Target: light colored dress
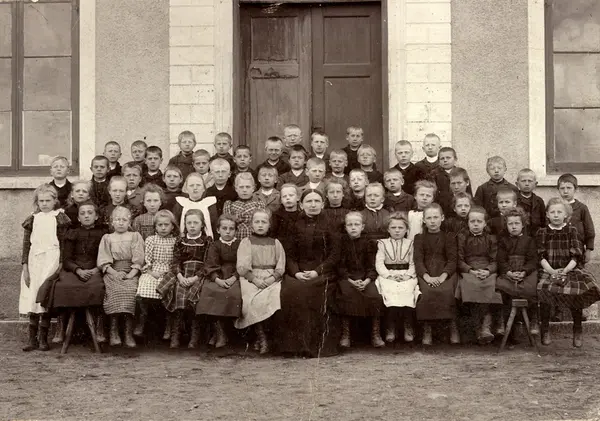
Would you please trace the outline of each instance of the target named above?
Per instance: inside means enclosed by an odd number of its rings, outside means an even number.
[[[97,262],[97,265],[104,274],[103,278],[105,285],[104,310],[107,315],[122,313],[135,314],[136,296],[138,286],[138,277],[119,280],[105,272],[111,266],[114,270],[119,271],[129,272],[133,269],[141,270],[144,263],[144,242],[140,233],[134,232],[117,233],[113,233],[104,235],[100,243]]]
[[[386,307],[408,307],[415,308],[418,299],[421,294],[418,284],[413,258],[413,242],[406,238],[399,240],[389,238],[378,241],[377,246],[378,248],[375,261],[378,277],[376,281],[376,285]],[[399,282],[391,278],[396,275],[406,275],[411,276],[409,280]]]
[[[158,235],[152,235],[145,240],[145,249],[146,271],[140,277],[137,292],[137,296],[144,298],[155,299],[160,299],[161,297],[156,290],[165,273],[169,272],[173,261],[174,252],[174,247],[177,237],[173,235],[162,237]],[[153,276],[148,272],[155,272],[160,274],[159,279]]]
[[[29,287],[26,286],[23,274],[21,277],[21,286],[19,304],[19,313],[24,314],[33,313],[37,314],[46,312],[46,309],[36,302],[37,292],[46,279],[51,275],[57,271],[60,261],[60,246],[57,234],[57,226],[58,224],[57,217],[59,210],[48,212],[39,212],[34,214],[30,240],[31,245],[27,259],[30,281]]]
[[[280,295],[281,291],[281,279],[285,271],[285,252],[281,243],[277,240],[270,237],[262,237],[253,235],[241,240],[238,250],[236,267],[238,272],[242,296],[242,316],[235,321],[235,328],[242,329],[268,319],[277,311],[281,309]],[[265,278],[270,276],[275,276],[275,282],[266,288],[260,289],[251,281],[257,278]]]
[[[414,211],[412,210],[408,212],[408,231],[407,238],[414,242],[415,235],[423,233],[423,211]]]

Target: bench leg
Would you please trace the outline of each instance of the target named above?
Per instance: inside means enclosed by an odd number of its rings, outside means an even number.
[[[512,307],[511,310],[506,328],[505,334],[504,334],[500,348],[498,352],[502,351],[504,348],[506,344],[511,331],[512,331],[513,324],[516,316],[517,311],[517,307]]]
[[[72,309],[70,312],[69,318],[67,326],[65,338],[61,349],[61,354],[66,354],[71,340],[74,328],[74,326],[76,311]]]
[[[531,332],[530,325],[530,323],[526,308],[521,308],[523,320],[524,321],[529,339],[531,345],[535,346],[538,354],[539,356],[539,348],[537,342],[533,336]]]
[[[101,350],[98,343],[96,334],[95,321],[90,309],[86,307],[85,312],[86,318],[86,322],[90,332],[94,346],[96,352],[101,354]]]

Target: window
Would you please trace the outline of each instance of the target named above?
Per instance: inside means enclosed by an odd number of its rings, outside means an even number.
[[[600,174],[600,2],[596,0],[546,0],[546,74],[548,110],[546,156],[548,173],[574,172],[580,174]]]
[[[73,168],[77,170],[78,138],[78,5],[76,0],[40,0],[36,2],[20,0],[16,1],[0,1],[0,175],[47,175],[49,161],[53,156],[62,155],[70,158]]]

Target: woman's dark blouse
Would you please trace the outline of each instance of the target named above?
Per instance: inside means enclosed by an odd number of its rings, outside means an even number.
[[[80,268],[86,270],[97,267],[97,258],[99,246],[102,238],[108,231],[101,226],[90,228],[79,227],[74,229],[70,229],[67,233],[65,237],[63,254],[64,258],[63,266],[66,271],[73,272]]]
[[[338,264],[340,256],[340,235],[332,229],[327,218],[322,214],[312,217],[302,214],[290,231],[290,235],[284,239],[283,245],[286,253],[287,271],[289,275],[293,276],[300,271],[309,270],[315,270],[319,275],[328,274],[334,274],[336,265]]]
[[[505,275],[509,271],[514,270],[509,263],[509,256],[521,256],[525,257],[525,262],[521,270],[525,271],[527,276],[536,270],[538,263],[537,248],[535,239],[527,235],[522,235],[517,237],[508,235],[505,235],[498,237],[497,254],[498,274]]]
[[[355,280],[359,279],[362,280],[369,278],[374,282],[377,277],[377,273],[375,267],[375,258],[377,251],[376,242],[370,241],[364,237],[360,237],[356,239],[351,239],[347,234],[343,234],[341,244],[341,256],[340,261],[337,267],[339,278],[344,280],[349,278]]]

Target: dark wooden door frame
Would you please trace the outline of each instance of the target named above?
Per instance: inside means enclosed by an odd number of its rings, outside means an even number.
[[[244,77],[243,58],[241,52],[241,38],[240,7],[244,4],[316,4],[328,5],[358,3],[381,3],[381,52],[382,90],[381,94],[382,104],[383,146],[382,157],[385,168],[389,160],[389,117],[388,112],[389,108],[388,83],[388,39],[387,34],[388,30],[387,23],[388,8],[387,3],[394,0],[294,0],[234,0],[233,17],[233,54],[234,58],[233,81],[233,120],[234,146],[239,145],[242,138],[240,132],[244,126],[243,105],[244,89],[242,83]]]

